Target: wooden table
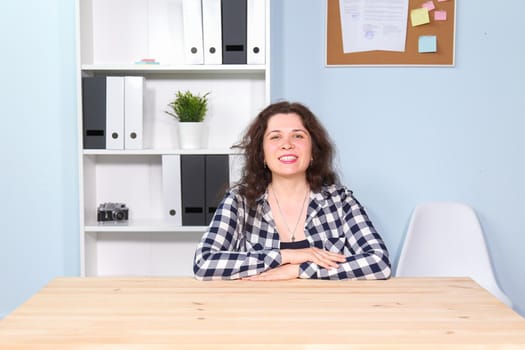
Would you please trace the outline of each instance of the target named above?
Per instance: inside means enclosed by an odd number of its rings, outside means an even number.
[[[525,320],[468,278],[395,278],[385,281],[335,281],[299,280],[276,282],[232,281],[202,282],[189,278],[57,278],[0,323],[0,349],[206,349],[268,349],[272,348],[293,349],[392,349],[498,349],[525,349]]]

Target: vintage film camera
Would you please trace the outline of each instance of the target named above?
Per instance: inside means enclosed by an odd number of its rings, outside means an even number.
[[[97,209],[97,222],[113,222],[126,221],[128,220],[129,210],[124,203],[116,203],[109,202],[105,203],[101,203]]]

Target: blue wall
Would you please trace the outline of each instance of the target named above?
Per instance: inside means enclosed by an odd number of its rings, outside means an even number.
[[[305,102],[319,115],[336,141],[343,178],[364,204],[387,242],[393,256],[397,257],[411,211],[417,203],[429,200],[458,200],[472,205],[480,216],[500,283],[521,314],[525,315],[525,276],[522,260],[525,237],[520,219],[525,211],[524,159],[525,141],[521,134],[525,130],[524,61],[523,30],[520,25],[525,2],[518,0],[506,0],[485,6],[473,1],[458,1],[456,68],[324,68],[324,1],[272,0],[272,99],[285,98]],[[0,190],[0,217],[2,224],[0,235],[0,318],[22,303],[55,276],[79,274],[78,186],[77,179],[75,16],[74,0],[31,1],[9,1],[2,5],[0,25],[2,52],[0,56],[2,119]]]
[[[79,274],[78,188],[77,173],[76,100],[75,15],[74,0],[32,1],[11,1],[3,2],[0,14],[1,52],[0,59],[0,97],[2,106],[0,147],[1,157],[0,186],[0,318],[22,303],[55,276]]]
[[[339,160],[345,183],[350,186],[369,212],[385,239],[396,262],[411,212],[417,203],[436,200],[461,201],[473,206],[480,217],[500,285],[512,300],[517,311],[525,316],[525,277],[523,258],[525,242],[525,227],[521,223],[525,210],[525,138],[522,134],[525,130],[525,50],[521,15],[525,12],[525,2],[518,0],[492,1],[489,7],[474,1],[457,1],[456,54],[456,68],[423,67],[366,67],[328,68],[324,67],[325,1],[286,0],[272,2],[272,101],[282,98],[301,101],[309,105],[325,124],[338,148]]]

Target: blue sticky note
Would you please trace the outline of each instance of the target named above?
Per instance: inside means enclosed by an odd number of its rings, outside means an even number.
[[[421,53],[433,53],[437,52],[437,37],[433,35],[428,35],[430,36],[419,36],[418,48],[418,52]]]

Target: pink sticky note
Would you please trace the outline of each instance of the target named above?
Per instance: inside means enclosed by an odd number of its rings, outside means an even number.
[[[433,1],[431,0],[430,1],[426,1],[426,2],[422,4],[422,8],[426,8],[430,11],[435,9],[435,6]]]
[[[437,21],[446,21],[447,19],[447,12],[444,10],[438,10],[434,12],[434,20]]]
[[[445,2],[449,0],[447,0],[438,0],[438,2]]]

